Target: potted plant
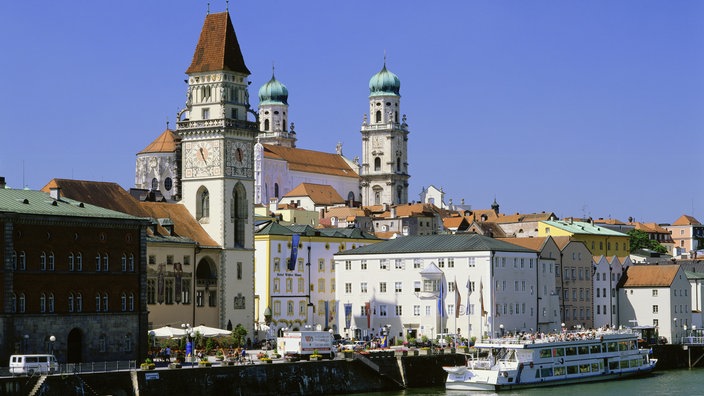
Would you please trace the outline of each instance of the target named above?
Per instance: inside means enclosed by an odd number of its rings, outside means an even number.
[[[218,361],[223,361],[224,359],[224,354],[222,350],[223,349],[218,349],[216,353],[215,360]]]
[[[211,367],[212,365],[212,363],[208,360],[207,356],[205,356],[200,359],[199,364],[198,362],[199,367]]]
[[[140,368],[143,370],[153,370],[155,369],[155,365],[151,359],[147,357],[143,363],[141,363]]]
[[[311,356],[310,354],[310,360],[320,360],[322,359],[322,355],[319,354],[317,349],[316,348]]]

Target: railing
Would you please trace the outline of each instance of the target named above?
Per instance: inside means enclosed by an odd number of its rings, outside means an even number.
[[[208,119],[206,120],[189,121],[191,120],[180,121],[177,123],[178,129],[200,128],[207,127],[232,127],[241,129],[257,131],[258,128],[256,123],[249,121],[230,119]]]
[[[128,361],[112,361],[98,362],[76,363],[63,363],[59,365],[59,373],[64,374],[73,374],[90,373],[101,372],[124,371],[133,370],[137,368],[137,363],[133,360]]]
[[[687,336],[685,337],[681,337],[680,342],[681,344],[688,345],[704,345],[704,336]]]

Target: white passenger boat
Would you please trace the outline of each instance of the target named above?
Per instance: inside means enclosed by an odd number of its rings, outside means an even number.
[[[494,391],[527,387],[548,386],[623,378],[650,373],[655,367],[657,359],[650,358],[650,350],[638,348],[638,335],[629,329],[619,330],[600,330],[564,333],[549,335],[524,335],[517,337],[496,339],[474,345],[478,353],[467,355],[466,365],[449,367],[443,367],[448,374],[446,382],[446,390],[485,390]]]

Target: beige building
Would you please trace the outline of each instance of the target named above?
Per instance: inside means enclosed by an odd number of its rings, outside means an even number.
[[[681,258],[695,258],[696,251],[700,249],[699,242],[704,236],[704,226],[693,216],[683,215],[670,225],[664,225],[663,227],[671,232],[671,235],[674,246],[672,253],[673,256]]]

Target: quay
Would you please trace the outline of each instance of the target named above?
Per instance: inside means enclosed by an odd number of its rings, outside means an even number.
[[[289,362],[277,358],[271,364],[255,360],[250,364],[228,365],[214,361],[211,367],[190,366],[187,362],[179,368],[159,367],[154,370],[132,369],[117,371],[41,375],[0,378],[0,396],[107,395],[119,396],[240,395],[266,396],[271,395],[316,395],[394,391],[406,388],[418,388],[444,385],[446,375],[442,367],[464,364],[465,356],[461,351],[447,349],[387,350],[361,352],[339,352],[337,358],[332,360]],[[704,337],[684,338],[681,344],[652,345],[653,357],[658,359],[656,370],[678,369],[704,366]]]

